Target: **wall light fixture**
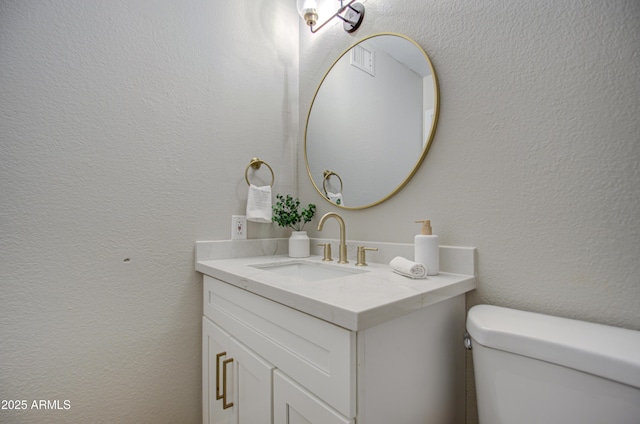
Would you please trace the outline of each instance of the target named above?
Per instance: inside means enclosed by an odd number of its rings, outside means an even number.
[[[343,20],[343,26],[344,30],[350,33],[358,29],[364,18],[365,9],[363,5],[355,0],[346,1],[338,0],[340,4],[336,12],[335,9],[335,0],[297,0],[297,8],[300,15],[305,21],[310,28],[311,32],[314,33],[321,29],[326,24],[334,18],[338,18]],[[319,26],[316,26],[319,19],[323,21]],[[333,6],[330,5],[333,1]],[[334,14],[327,18],[332,13]]]

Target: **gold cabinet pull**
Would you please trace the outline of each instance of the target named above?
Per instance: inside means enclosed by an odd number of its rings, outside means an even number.
[[[220,359],[221,357],[226,355],[226,352],[221,352],[216,355],[216,400],[219,400],[223,398],[223,395],[220,390]]]
[[[223,409],[227,409],[233,406],[233,402],[231,402],[227,403],[227,364],[232,363],[233,363],[233,358],[231,358],[223,361],[222,365],[223,371],[222,373],[223,377],[223,388],[222,393],[223,405]]]

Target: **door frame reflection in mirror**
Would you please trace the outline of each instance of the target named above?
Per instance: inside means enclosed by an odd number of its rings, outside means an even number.
[[[414,40],[402,34],[387,32],[370,35],[360,40],[342,52],[329,68],[318,85],[310,106],[305,126],[304,143],[304,157],[308,175],[314,187],[321,197],[330,203],[341,208],[355,210],[368,208],[384,202],[399,192],[413,177],[422,163],[428,152],[435,134],[439,115],[440,97],[438,79],[432,63],[429,57],[422,47]],[[331,200],[329,195],[325,194],[327,186],[331,187],[333,181],[325,181],[325,175],[329,172],[333,175],[341,175],[339,171],[331,166],[316,170],[318,181],[314,180],[314,175],[309,160],[309,127],[314,106],[323,85],[340,60],[346,57],[349,61],[349,53],[357,46],[368,40],[383,36],[398,37],[411,43],[421,54],[432,77],[433,87],[433,97],[432,120],[429,132],[425,137],[423,133],[421,137],[422,150],[417,160],[412,161],[410,168],[401,171],[403,177],[398,177],[399,183],[394,185],[389,192],[385,192],[373,201],[360,205],[353,205],[349,203],[349,199],[342,199],[342,193],[332,193]],[[385,167],[378,169],[369,169],[373,173],[385,174]],[[359,157],[351,156],[350,162],[359,161]],[[367,145],[368,139],[361,139],[363,145]],[[336,186],[342,188],[342,177]],[[423,120],[426,111],[422,108],[421,114]],[[354,93],[345,93],[345,94],[353,97]],[[344,186],[349,185],[348,181],[344,181]],[[369,175],[362,178],[370,180]],[[337,194],[339,201],[335,202]],[[425,121],[421,121],[423,128]]]

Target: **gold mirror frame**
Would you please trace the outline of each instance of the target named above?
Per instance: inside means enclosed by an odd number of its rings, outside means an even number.
[[[365,209],[379,204],[384,202],[399,192],[411,179],[415,174],[422,163],[428,152],[435,135],[439,116],[440,98],[439,87],[437,75],[430,59],[422,47],[414,40],[404,35],[396,33],[385,32],[371,35],[360,40],[342,52],[332,64],[321,80],[310,105],[305,126],[304,152],[306,168],[310,179],[314,187],[323,199],[335,206],[349,210],[354,210]],[[433,119],[430,131],[426,140],[421,154],[404,180],[389,193],[383,196],[379,199],[368,204],[355,206],[345,206],[334,203],[328,197],[322,190],[326,191],[325,180],[320,184],[316,184],[313,178],[308,156],[308,140],[307,135],[310,119],[314,104],[323,84],[336,64],[355,47],[365,41],[378,36],[392,36],[399,37],[413,44],[423,56],[431,72],[433,83]],[[324,173],[324,178],[333,175],[339,177],[335,172],[327,170]],[[373,172],[383,172],[383,170],[377,170]]]

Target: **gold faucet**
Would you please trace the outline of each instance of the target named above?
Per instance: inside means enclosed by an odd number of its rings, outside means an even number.
[[[340,228],[340,236],[339,255],[339,259],[338,263],[348,263],[347,255],[346,238],[346,229],[344,221],[341,216],[334,212],[329,212],[322,216],[319,222],[317,230],[321,232],[325,221],[329,218],[333,217],[338,221]]]

